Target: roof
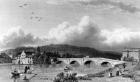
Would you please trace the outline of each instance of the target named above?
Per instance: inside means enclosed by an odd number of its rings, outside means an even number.
[[[140,48],[126,48],[121,52],[127,52],[130,51],[128,52],[140,51]]]

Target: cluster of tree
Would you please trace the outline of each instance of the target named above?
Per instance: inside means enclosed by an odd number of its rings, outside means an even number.
[[[61,54],[58,52],[53,52],[45,51],[41,51],[41,48],[39,47],[38,46],[35,54],[33,57],[34,63],[37,64],[51,64],[53,62],[57,62],[58,61],[57,58],[76,58],[83,57],[83,55],[74,55],[70,53],[65,53]]]
[[[121,53],[110,51],[107,51],[103,52],[104,53],[100,56],[104,58],[115,59],[120,60],[122,55],[121,54]]]
[[[5,53],[0,53],[0,63],[11,63],[12,61],[12,59]]]
[[[35,61],[32,61],[36,64],[51,64],[53,62],[57,61],[57,58],[60,56],[56,53],[48,52],[38,53],[38,52],[33,56],[33,60]]]

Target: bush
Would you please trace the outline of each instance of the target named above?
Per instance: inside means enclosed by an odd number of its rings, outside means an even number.
[[[55,78],[53,82],[78,82],[78,79],[76,77],[76,73],[70,74],[66,74],[66,75],[62,72],[63,73],[59,73],[56,78]]]

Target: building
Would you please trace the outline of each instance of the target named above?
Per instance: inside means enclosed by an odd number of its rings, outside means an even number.
[[[140,56],[139,58],[140,52],[140,48],[125,48],[122,52],[122,56],[121,60],[126,60],[124,59],[130,60],[139,61]]]
[[[33,58],[32,60],[33,53],[32,55],[28,55],[28,57],[24,51],[22,51],[22,52],[19,56],[14,58],[12,62],[14,63],[12,64],[33,64]]]

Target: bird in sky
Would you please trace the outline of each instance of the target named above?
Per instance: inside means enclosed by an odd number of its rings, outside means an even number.
[[[31,4],[23,3],[25,4],[18,6],[21,7],[25,7]]]

